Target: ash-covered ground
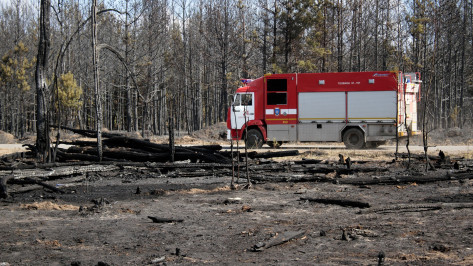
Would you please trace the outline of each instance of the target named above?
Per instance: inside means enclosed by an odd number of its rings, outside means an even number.
[[[451,177],[443,181],[361,185],[341,184],[347,180],[361,178],[400,178],[413,174],[423,177],[421,169],[405,171],[403,163],[390,164],[378,161],[363,163],[389,170],[376,173],[333,176],[333,182],[285,182],[255,181],[250,189],[244,189],[245,174],[242,170],[238,190],[229,189],[231,172],[226,176],[207,174],[194,176],[178,170],[164,174],[148,168],[127,167],[116,171],[92,173],[80,182],[63,187],[65,194],[54,193],[44,188],[22,191],[21,185],[11,185],[11,197],[0,202],[0,233],[2,240],[0,247],[0,264],[5,265],[107,265],[187,264],[238,265],[245,264],[284,265],[345,264],[374,265],[383,259],[385,265],[473,265],[473,181],[468,176],[468,161],[463,167],[462,178]],[[370,204],[364,208],[312,202],[313,198],[348,200]],[[455,170],[438,169],[434,175],[446,176]],[[154,223],[148,216],[171,220],[163,223]],[[250,176],[260,174],[251,171]],[[352,168],[360,167],[355,163]]]

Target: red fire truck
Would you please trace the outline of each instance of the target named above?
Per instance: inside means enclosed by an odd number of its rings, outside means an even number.
[[[417,128],[417,103],[420,99],[420,86],[421,82],[419,73],[405,73],[394,71],[381,71],[377,72],[317,73],[291,74],[269,74],[254,80],[243,80],[244,86],[237,89],[233,102],[228,111],[227,127],[228,131],[228,139],[232,138],[236,140],[245,139],[249,148],[261,148],[264,142],[272,147],[278,146],[285,142],[295,141],[304,142],[310,141],[337,142],[344,142],[347,148],[356,149],[367,147],[375,147],[397,136],[405,136],[409,133],[415,135],[421,133]]]

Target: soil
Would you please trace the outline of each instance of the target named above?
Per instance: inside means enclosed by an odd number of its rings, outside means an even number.
[[[20,185],[11,185],[11,197],[0,201],[0,265],[172,265],[181,264],[240,265],[249,264],[272,265],[375,265],[382,260],[385,265],[473,265],[473,179],[467,178],[425,183],[403,183],[388,185],[345,185],[337,181],[363,177],[377,179],[382,175],[396,177],[423,174],[421,164],[414,164],[410,171],[406,171],[405,160],[397,163],[370,158],[362,164],[382,169],[389,168],[386,172],[358,173],[333,177],[333,182],[253,182],[251,189],[244,188],[245,180],[240,178],[237,190],[230,190],[231,172],[224,176],[216,175],[210,170],[197,177],[189,177],[183,172],[162,173],[153,168],[125,167],[118,171],[87,174],[80,182],[64,184],[58,178],[56,186],[65,190],[65,194],[55,193],[43,188],[26,189]],[[363,208],[311,202],[306,198],[326,198],[355,201],[369,204],[369,208]],[[303,234],[273,247],[270,242],[294,232]],[[463,161],[463,172],[471,173],[473,161]],[[434,173],[440,176],[454,173],[454,169],[439,169]],[[148,216],[175,220],[165,223],[154,223]],[[325,154],[313,154],[320,159]],[[379,151],[379,156],[390,156]],[[347,152],[342,149],[330,152]],[[352,167],[358,167],[356,161]]]
[[[3,144],[11,144],[16,143],[15,137],[11,134],[0,130],[0,143]]]

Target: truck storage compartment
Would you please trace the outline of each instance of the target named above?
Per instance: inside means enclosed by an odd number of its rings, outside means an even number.
[[[396,119],[397,105],[397,100],[396,91],[358,91],[352,92],[351,90],[348,94],[348,118],[349,122],[391,122],[395,123]]]
[[[301,141],[341,141],[340,132],[345,125],[345,123],[302,123],[298,125],[298,140]]]
[[[346,107],[345,102],[345,92],[303,92],[298,94],[299,117],[300,123],[323,122],[337,122],[344,121],[346,115],[345,111]]]
[[[292,124],[293,125],[290,124],[286,125],[267,125],[267,140],[270,141],[274,140],[281,141],[296,141],[297,131],[296,125]]]

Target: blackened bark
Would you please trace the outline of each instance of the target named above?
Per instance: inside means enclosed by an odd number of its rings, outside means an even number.
[[[47,108],[47,98],[48,94],[47,79],[46,75],[48,62],[48,57],[50,45],[50,7],[51,5],[50,0],[41,0],[40,23],[40,32],[35,76],[36,88],[36,101],[37,105],[36,112],[37,124],[36,122],[37,135],[36,146],[37,154],[37,158],[45,162],[49,153],[49,133]]]

